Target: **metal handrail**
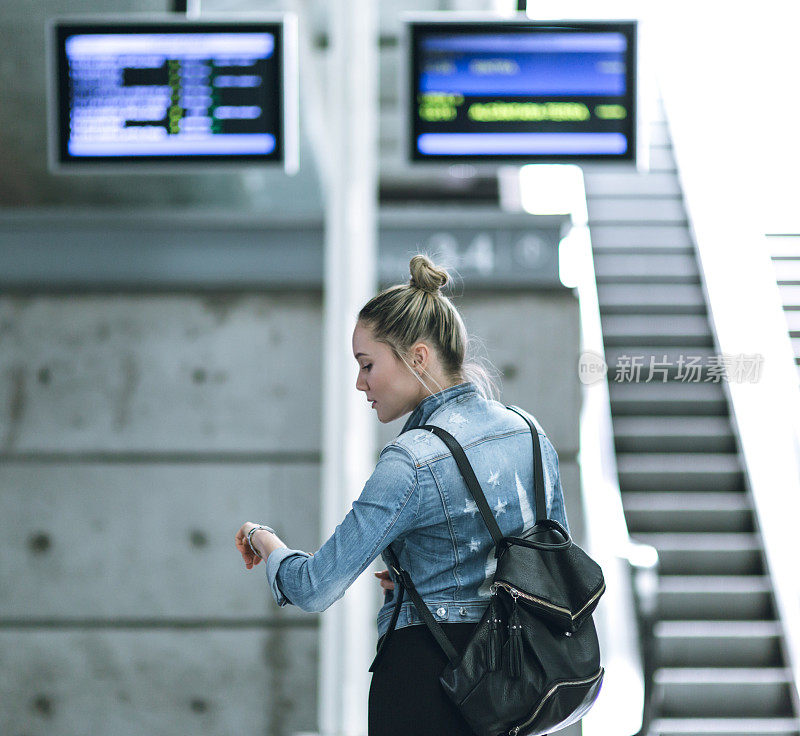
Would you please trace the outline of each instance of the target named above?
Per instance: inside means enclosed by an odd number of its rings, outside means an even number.
[[[653,630],[657,593],[658,554],[652,546],[632,542],[629,536],[622,504],[617,472],[609,392],[605,372],[582,377],[579,462],[587,548],[604,570],[608,590],[597,610],[595,617],[606,674],[602,691],[594,707],[583,720],[583,736],[631,736],[648,732],[650,705],[653,687]],[[603,340],[582,172],[577,168],[575,204],[572,209],[572,228],[562,242],[562,270],[576,287],[580,302],[582,366],[605,365]]]

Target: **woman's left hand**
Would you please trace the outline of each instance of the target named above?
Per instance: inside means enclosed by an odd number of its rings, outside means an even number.
[[[251,569],[263,559],[266,560],[273,550],[287,547],[276,534],[264,529],[260,529],[252,534],[251,539],[254,548],[261,556],[253,552],[248,541],[247,536],[251,529],[257,528],[261,525],[246,521],[235,535],[236,546],[242,555],[247,569]]]
[[[247,569],[251,569],[261,562],[262,558],[254,554],[247,540],[247,535],[251,529],[260,525],[250,522],[245,522],[235,535],[235,543],[243,558]]]

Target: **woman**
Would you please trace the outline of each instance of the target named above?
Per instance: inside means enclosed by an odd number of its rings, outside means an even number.
[[[448,273],[420,254],[410,261],[411,282],[386,289],[368,302],[359,313],[351,344],[359,367],[356,389],[363,391],[383,424],[412,412],[399,436],[382,449],[376,468],[342,523],[314,555],[289,548],[269,529],[247,521],[236,534],[236,542],[248,570],[265,558],[269,586],[279,606],[291,603],[306,611],[321,611],[331,606],[389,543],[415,584],[416,588],[457,649],[462,650],[488,604],[495,564],[493,540],[445,444],[421,425],[434,424],[452,433],[464,449],[504,535],[518,535],[535,523],[531,430],[521,417],[492,398],[494,387],[484,369],[466,361],[467,335],[459,313],[440,290],[448,281]],[[376,736],[448,734],[470,736],[471,731],[442,689],[437,678],[448,661],[406,595],[401,607],[395,632],[373,674],[369,696],[369,735]],[[548,516],[567,526],[556,452],[536,420],[531,417],[540,434]],[[393,572],[375,572],[386,592],[378,617],[379,644],[388,627],[395,601]]]

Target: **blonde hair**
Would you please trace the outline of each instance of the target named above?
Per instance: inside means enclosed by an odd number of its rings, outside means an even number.
[[[471,381],[485,398],[495,399],[499,393],[493,376],[494,370],[488,360],[467,354],[472,345],[459,312],[449,299],[440,290],[451,280],[447,270],[435,265],[425,254],[417,254],[411,258],[409,266],[411,277],[407,284],[398,284],[386,289],[368,301],[358,314],[358,322],[369,328],[374,340],[388,344],[398,359],[404,362],[413,345],[421,340],[430,344],[437,353],[443,370],[449,381],[456,383]]]

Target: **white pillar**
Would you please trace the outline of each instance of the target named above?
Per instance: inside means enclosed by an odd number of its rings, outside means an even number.
[[[187,6],[186,14],[188,18],[193,19],[199,18],[201,15],[201,0],[187,0],[186,6]]]
[[[376,292],[377,192],[377,38],[374,0],[335,0],[328,5],[330,24],[329,73],[323,108],[325,136],[322,146],[327,151],[325,191],[326,197],[323,382],[322,533],[325,538],[345,516],[373,469],[375,452],[375,420],[362,393],[356,391],[357,364],[353,356],[351,339],[358,309]],[[320,637],[319,698],[319,727],[321,736],[367,736],[367,695],[371,676],[368,670],[375,648],[376,581],[363,574],[340,600],[322,614]]]

